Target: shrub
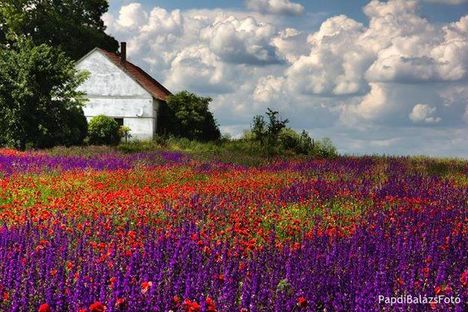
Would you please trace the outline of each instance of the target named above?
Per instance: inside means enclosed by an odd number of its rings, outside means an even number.
[[[312,153],[313,148],[314,150],[314,144],[312,139],[304,129],[300,134],[290,128],[283,128],[279,136],[279,139],[281,146],[284,150],[292,151],[297,154],[307,155]]]
[[[212,99],[208,97],[201,97],[187,91],[185,91],[172,95],[168,98],[167,103],[162,104],[160,108],[159,119],[159,133],[165,135],[171,135],[176,137],[187,138],[191,140],[204,141],[212,141],[220,139],[221,134],[217,123],[213,115],[209,109],[209,105]]]
[[[323,138],[322,140],[318,140],[314,145],[313,154],[321,157],[328,158],[332,158],[337,156],[338,154],[336,147],[332,143],[331,139],[327,138]]]
[[[301,142],[301,138],[299,134],[297,132],[290,128],[283,128],[279,135],[279,141],[281,145],[282,148],[286,150],[292,150],[296,151],[300,146]]]
[[[89,143],[93,145],[117,145],[121,139],[121,135],[120,128],[117,122],[112,118],[103,115],[99,115],[91,119],[88,126],[88,131]]]

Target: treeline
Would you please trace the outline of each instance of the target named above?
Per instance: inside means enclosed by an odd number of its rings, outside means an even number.
[[[268,108],[265,116],[259,115],[254,116],[252,122],[250,131],[246,131],[241,139],[249,142],[256,142],[260,148],[262,152],[268,155],[272,155],[290,153],[300,155],[313,155],[325,157],[333,157],[337,155],[337,151],[329,138],[325,138],[321,140],[317,140],[310,137],[309,133],[304,130],[299,133],[291,128],[287,127],[288,119],[281,119],[278,111],[274,111]]]
[[[255,162],[258,157],[281,156],[310,156],[327,158],[339,156],[337,150],[329,138],[318,139],[314,139],[305,131],[298,132],[287,126],[289,120],[281,118],[279,112],[268,109],[264,116],[258,115],[253,117],[250,129],[244,131],[243,135],[238,138],[233,138],[226,134],[209,140],[185,136],[181,133],[176,134],[166,133],[158,135],[153,141],[140,141],[136,140],[119,144],[118,149],[125,152],[137,152],[148,151],[160,148],[182,150],[200,155],[207,154],[208,158],[214,155],[222,156],[223,160],[231,160],[236,162],[240,159],[248,158],[250,154]],[[168,107],[172,103],[171,98],[177,98],[179,94],[171,97],[168,102]],[[213,121],[212,126],[217,129],[216,121]],[[183,123],[183,119],[176,121]],[[178,116],[190,116],[182,114]],[[215,120],[210,117],[208,120]]]

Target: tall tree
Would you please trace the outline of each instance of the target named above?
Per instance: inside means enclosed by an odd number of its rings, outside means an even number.
[[[102,19],[103,14],[108,11],[109,5],[107,0],[0,0],[0,42],[15,41],[17,37],[25,35],[31,38],[36,45],[45,44],[61,48],[67,55],[75,60],[80,58],[96,46],[114,52],[118,50],[118,42],[112,37],[105,33],[106,28]]]
[[[45,45],[36,46],[29,40],[23,38],[8,48],[0,47],[0,144],[22,149],[29,147],[40,148],[58,145],[73,145],[80,144],[86,135],[87,129],[87,123],[81,108],[85,101],[84,94],[78,91],[77,87],[86,79],[87,73],[77,73],[74,61],[69,58],[61,51]]]

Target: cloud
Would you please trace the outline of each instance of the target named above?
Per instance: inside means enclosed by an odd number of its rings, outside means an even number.
[[[288,62],[292,63],[298,60],[299,57],[306,54],[310,50],[310,46],[308,43],[304,44],[308,36],[307,32],[300,31],[294,28],[289,27],[282,30],[272,39],[272,43],[275,47],[279,55]]]
[[[260,78],[256,86],[254,93],[254,100],[258,102],[264,103],[268,103],[279,100],[282,97],[288,95],[284,92],[284,88],[285,78],[283,77],[277,77],[271,75],[264,77]]]
[[[396,155],[408,155],[443,156],[451,155],[466,158],[468,154],[468,138],[466,135],[466,128],[427,127],[422,130],[420,127],[379,127],[372,128],[372,131],[365,131],[350,129],[335,128],[329,129],[313,129],[309,131],[316,136],[326,136],[333,132],[333,141],[339,148],[340,152],[350,154],[362,154],[371,152],[377,154]]]
[[[409,117],[413,122],[418,123],[422,122],[425,123],[436,123],[440,122],[441,118],[439,117],[435,117],[434,114],[436,112],[436,108],[426,104],[418,104],[413,107],[413,108],[410,114],[409,113]]]
[[[117,35],[117,37],[128,38],[129,55],[138,55],[142,53],[149,53],[154,60],[146,60],[151,63],[158,64],[158,68],[169,67],[176,56],[182,50],[193,46],[204,45],[223,62],[236,64],[263,65],[277,64],[282,62],[283,58],[279,53],[277,48],[272,42],[273,38],[279,34],[275,27],[266,21],[260,22],[256,17],[243,13],[232,12],[196,10],[182,12],[178,10],[169,11],[155,6],[149,13],[143,9],[142,5],[138,3],[133,3],[122,7],[117,18],[108,14],[104,17],[109,32]]]
[[[147,14],[144,10],[142,5],[139,3],[132,3],[121,7],[117,21],[118,26],[125,28],[135,29],[139,27],[144,24],[147,19]]]
[[[246,4],[247,8],[251,10],[269,14],[284,15],[301,15],[304,11],[304,7],[300,4],[292,2],[289,0],[246,0]]]
[[[179,89],[182,85],[185,89],[198,90],[207,93],[229,92],[232,90],[229,84],[225,84],[229,76],[227,69],[217,56],[206,47],[202,46],[191,46],[178,53],[171,63],[171,70],[166,80],[166,85],[175,90]]]
[[[312,47],[309,55],[305,55],[298,58],[289,68],[286,72],[291,89],[300,93],[314,95],[343,95],[361,93],[367,89],[367,84],[364,80],[363,74],[371,61],[371,57],[365,48],[359,44],[359,39],[365,30],[363,25],[343,15],[340,15],[326,20],[321,26],[319,31],[309,36],[308,41]]]
[[[227,62],[242,64],[258,65],[271,64],[280,62],[280,58],[277,54],[276,49],[271,43],[272,37],[277,33],[276,29],[272,25],[263,23],[258,23],[255,18],[249,17],[242,19],[232,16],[215,20],[212,24],[202,29],[200,34],[200,38],[206,41],[213,52]]]

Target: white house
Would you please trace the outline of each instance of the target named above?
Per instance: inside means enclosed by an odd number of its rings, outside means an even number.
[[[158,109],[171,92],[140,68],[130,62],[126,58],[126,44],[122,42],[120,55],[115,53],[96,48],[79,60],[76,66],[78,70],[86,70],[91,74],[89,79],[78,89],[85,92],[89,100],[84,108],[85,115],[89,121],[92,117],[102,114],[114,118],[118,123],[130,127],[132,138],[143,139],[152,139],[157,131]]]

